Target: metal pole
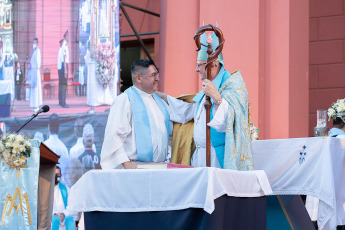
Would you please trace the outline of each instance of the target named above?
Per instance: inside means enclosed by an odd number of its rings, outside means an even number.
[[[139,33],[139,36],[151,35],[160,34],[160,32],[158,31],[154,32],[149,32]],[[125,35],[120,35],[120,37],[129,37],[136,36],[136,34],[123,34]]]
[[[152,12],[153,11],[149,11],[145,9],[129,4],[124,2],[121,2],[120,5],[123,5],[137,10],[153,15],[157,17],[160,17],[160,14]]]
[[[158,69],[152,58],[149,53],[144,43],[140,37],[132,22],[123,6],[124,5],[120,4],[120,7],[124,14],[132,29],[136,36],[139,41],[140,44],[148,58],[152,61],[157,70],[158,70]]]

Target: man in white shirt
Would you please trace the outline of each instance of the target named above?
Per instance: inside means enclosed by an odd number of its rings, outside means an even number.
[[[69,56],[69,52],[67,44],[69,40],[69,35],[68,30],[67,30],[64,35],[64,39],[60,40],[60,47],[58,55],[58,64],[59,84],[59,105],[65,108],[69,108],[69,107],[66,103],[66,96],[68,77],[68,70]]]
[[[133,168],[138,168],[134,161],[151,162],[164,162],[168,153],[168,146],[170,130],[170,118],[166,103],[154,93],[158,90],[159,74],[152,61],[146,60],[138,60],[132,64],[131,71],[133,86],[128,89],[122,94],[115,98],[109,114],[101,154],[101,169],[124,168],[128,169]]]
[[[65,183],[67,174],[66,169],[68,162],[68,150],[64,143],[60,140],[58,136],[60,125],[60,120],[58,115],[54,113],[49,117],[48,131],[49,137],[44,143],[49,148],[56,154],[60,156],[59,161],[59,165],[61,169],[62,177],[62,182]]]

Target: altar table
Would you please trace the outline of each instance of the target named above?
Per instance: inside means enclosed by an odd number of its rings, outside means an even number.
[[[274,195],[309,195],[320,199],[317,220],[319,229],[335,229],[337,225],[345,225],[345,157],[345,140],[343,139],[328,137],[313,137],[311,138],[299,138],[272,140],[253,141],[252,146],[255,169],[264,170],[269,180]]]
[[[86,173],[71,189],[68,209],[85,213],[85,226],[87,230],[96,228],[100,226],[111,226],[111,230],[117,227],[121,229],[212,229],[218,223],[219,229],[226,229],[230,225],[237,229],[266,229],[266,195],[273,194],[265,173],[261,170],[241,172],[237,171],[213,168],[183,168],[181,169],[106,170],[92,170]]]

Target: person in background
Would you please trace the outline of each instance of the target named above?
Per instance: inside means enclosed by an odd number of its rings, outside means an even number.
[[[6,135],[6,126],[4,122],[0,122],[0,138],[1,140],[2,136]]]
[[[21,100],[21,91],[23,80],[23,76],[22,71],[20,65],[20,64],[18,61],[15,71],[15,92],[16,98],[17,100]]]
[[[44,142],[44,138],[42,133],[40,132],[36,132],[33,138],[34,139],[41,141],[39,142]]]
[[[92,150],[92,146],[94,143],[94,130],[91,124],[86,124],[83,129],[83,142],[85,151],[81,154],[78,158],[86,170],[83,171],[87,171],[91,169],[101,169],[100,162],[100,158],[98,154]]]
[[[68,30],[67,30],[64,35],[64,39],[60,40],[60,48],[58,54],[58,64],[59,84],[59,105],[63,107],[64,108],[69,108],[69,107],[66,103],[66,96],[68,77],[68,72],[69,56],[68,43],[69,39],[69,35]]]
[[[40,50],[38,46],[38,39],[34,37],[33,44],[33,52],[30,61],[30,63],[28,75],[28,83],[30,87],[30,108],[35,112],[39,111],[38,110],[40,105],[42,105],[42,96],[41,77],[40,73],[41,61],[41,55]]]
[[[345,139],[345,124],[344,119],[345,121],[345,116],[341,117],[337,117],[334,119],[333,120],[333,126],[330,130],[327,136],[334,137]]]
[[[49,148],[56,154],[60,156],[59,161],[59,165],[61,169],[62,177],[62,182],[66,184],[65,179],[68,175],[66,171],[66,168],[68,164],[68,158],[69,160],[68,154],[68,150],[64,143],[60,140],[58,135],[60,128],[60,120],[59,116],[55,113],[53,113],[49,118],[48,131],[49,138],[43,143]]]
[[[84,122],[82,118],[78,118],[75,120],[74,127],[74,133],[77,140],[76,144],[70,149],[69,155],[70,159],[77,158],[82,154],[85,150],[83,142],[83,134]],[[96,151],[96,147],[94,143],[92,146],[92,149],[95,153]]]
[[[78,221],[80,218],[79,213],[70,213],[67,211],[68,199],[68,195],[70,191],[68,187],[67,187],[62,183],[60,181],[62,174],[61,175],[61,170],[59,166],[56,166],[55,184],[54,189],[54,196],[53,211],[52,226],[52,230],[74,230],[76,225],[75,221]]]

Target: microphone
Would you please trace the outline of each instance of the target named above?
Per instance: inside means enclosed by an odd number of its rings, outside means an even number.
[[[51,108],[47,105],[44,105],[43,107],[34,114],[31,116],[35,116],[35,117],[39,114],[43,112],[44,113],[48,112],[50,109]]]
[[[47,105],[44,105],[42,108],[35,113],[29,117],[29,119],[14,133],[17,133],[23,128],[32,120],[39,114],[43,112],[44,113],[48,112],[50,109],[51,108]]]

